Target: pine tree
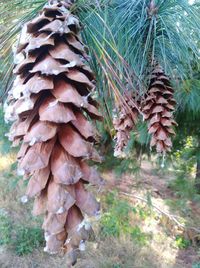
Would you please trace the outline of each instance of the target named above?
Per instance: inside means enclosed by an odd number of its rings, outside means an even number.
[[[73,1],[68,0],[64,1],[55,0],[48,2],[38,16],[24,26],[17,49],[16,59],[17,63],[14,72],[17,76],[12,89],[9,93],[8,104],[6,111],[6,118],[14,122],[11,128],[9,136],[14,145],[22,144],[18,154],[19,172],[25,179],[29,179],[26,195],[22,198],[22,202],[27,202],[29,198],[35,197],[33,213],[36,215],[45,214],[43,226],[45,233],[46,246],[44,250],[53,254],[62,250],[70,255],[71,264],[75,264],[77,257],[77,249],[82,249],[92,230],[86,220],[84,214],[95,216],[99,214],[100,206],[92,194],[84,186],[89,183],[96,185],[101,185],[103,181],[95,169],[88,166],[85,160],[101,161],[101,158],[93,146],[98,137],[97,132],[88,119],[102,119],[97,109],[98,103],[91,96],[95,89],[95,80],[94,75],[87,63],[88,59],[80,35],[81,26],[77,17],[70,12]]]
[[[151,148],[155,146],[158,153],[164,153],[171,150],[172,145],[171,136],[175,134],[173,128],[176,124],[173,118],[173,112],[175,108],[176,101],[173,97],[174,91],[170,84],[170,79],[164,74],[162,67],[158,65],[153,69],[150,80],[150,84],[145,102],[143,109],[144,117],[148,122],[148,132],[152,135],[150,144]]]
[[[83,201],[87,195],[83,189],[85,180],[94,184],[101,183],[101,179],[94,169],[90,169],[84,159],[101,160],[91,143],[95,141],[96,134],[86,118],[100,119],[97,102],[90,98],[95,86],[93,73],[85,64],[88,58],[79,35],[80,26],[76,17],[69,12],[72,2],[55,0],[46,5],[39,17],[29,23],[23,29],[15,60],[17,78],[8,98],[7,117],[15,122],[10,133],[10,138],[15,145],[23,142],[18,156],[19,162],[19,170],[27,178],[31,177],[27,192],[28,197],[36,195],[35,213],[46,212],[44,227],[46,231],[47,250],[56,251],[61,247],[65,248],[64,241],[69,242],[67,250],[73,249],[71,256],[77,253],[76,249],[87,237],[84,232],[79,232],[74,226],[82,226],[84,222],[81,211],[89,214],[94,209],[87,211],[88,206]],[[112,108],[112,96],[117,97],[124,89],[124,82],[129,75],[130,69],[134,70],[135,76],[135,81],[128,81],[132,85],[142,84],[137,93],[141,96],[145,94],[148,82],[149,69],[152,63],[152,59],[156,59],[164,68],[165,72],[178,81],[182,81],[189,76],[194,62],[199,63],[199,49],[197,41],[199,37],[199,21],[198,10],[181,0],[157,1],[149,1],[139,0],[125,1],[119,0],[94,2],[81,0],[76,2],[75,11],[79,10],[87,24],[83,35],[94,50],[94,54],[98,61],[93,61],[99,72],[105,74],[98,79],[102,87],[100,97],[105,98],[102,102],[109,115]],[[172,108],[175,104],[172,96],[174,91],[169,84],[169,79],[163,72],[156,72],[152,78],[146,105],[152,106],[145,108],[146,119],[150,121],[149,131],[152,132],[152,145],[156,145],[159,152],[168,151],[171,146],[170,135],[174,133],[172,127],[165,124],[175,124],[172,118]],[[17,33],[23,23],[33,17],[44,0],[37,1],[13,0],[0,2],[2,20],[6,25],[0,34],[1,44],[0,53],[6,57],[0,61],[1,72],[5,78],[3,84],[8,80],[12,67],[10,63],[11,57],[9,53]],[[70,207],[67,215],[63,213],[57,215],[55,211],[63,212],[63,206],[58,205],[54,193],[58,192],[62,204],[66,199],[66,190],[73,199],[71,207],[64,203],[64,210]],[[133,122],[122,127],[119,121],[117,127],[122,133],[132,129]],[[51,227],[60,229],[59,236],[51,235]],[[124,118],[130,118],[129,112],[125,111]],[[160,118],[158,122],[153,122],[153,113],[156,118]],[[158,103],[160,98],[168,103]],[[112,81],[117,81],[118,90]],[[121,147],[126,146],[127,142],[123,141]],[[48,194],[55,197],[48,200]],[[71,233],[75,239],[70,240]],[[160,110],[152,110],[161,106]],[[64,138],[68,133],[69,139]],[[24,196],[23,201],[28,199]]]

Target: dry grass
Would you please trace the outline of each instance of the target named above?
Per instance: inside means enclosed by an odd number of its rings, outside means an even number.
[[[75,267],[76,268],[172,268],[176,268],[183,267],[178,264],[168,263],[163,262],[163,258],[157,254],[150,248],[140,248],[127,238],[108,238],[99,243],[96,248],[96,244],[88,244],[88,247]],[[50,256],[42,252],[42,250],[36,250],[31,254],[27,256],[23,257],[19,257],[14,254],[10,251],[2,248],[0,254],[0,268],[30,268],[34,267],[43,268],[61,268],[65,267],[68,268],[66,265],[66,259],[61,257],[56,257]]]
[[[132,242],[128,237],[127,237],[117,239],[115,238],[108,238],[99,244],[98,248],[91,247],[86,253],[84,257],[77,266],[77,268],[112,268],[116,267],[130,268],[134,267],[137,268],[145,268],[156,267],[154,268],[164,267],[158,259],[158,257],[153,251],[148,248],[141,248],[137,245]]]

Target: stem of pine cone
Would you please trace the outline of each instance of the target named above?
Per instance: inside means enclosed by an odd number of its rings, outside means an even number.
[[[153,11],[155,8],[155,1],[153,0],[151,0],[150,5],[150,11]]]
[[[158,8],[157,8],[154,0],[151,0],[149,5],[148,12],[150,18],[155,15],[157,14]]]
[[[96,4],[98,8],[100,8],[100,4],[98,0],[96,0]]]
[[[62,0],[62,2],[64,2],[69,5],[73,5],[74,4],[76,0]],[[57,3],[60,1],[58,0],[48,0],[48,1],[50,4]]]

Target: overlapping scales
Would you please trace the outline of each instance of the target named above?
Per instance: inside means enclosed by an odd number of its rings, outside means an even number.
[[[96,102],[92,101],[91,94],[95,89],[94,75],[91,70],[86,64],[88,58],[79,34],[80,28],[79,20],[70,11],[71,1],[56,1],[51,1],[44,7],[39,16],[24,26],[22,37],[19,43],[16,57],[21,60],[15,67],[16,79],[12,89],[9,93],[8,104],[6,111],[6,119],[14,121],[9,134],[9,138],[15,146],[21,143],[21,148],[18,154],[19,168],[19,173],[29,180],[26,195],[23,199],[25,202],[29,198],[35,197],[33,213],[36,215],[45,214],[43,226],[45,233],[46,244],[45,251],[52,253],[57,253],[62,249],[68,252],[71,258],[71,265],[76,262],[78,247],[88,239],[91,228],[85,227],[83,215],[94,216],[99,214],[100,207],[94,196],[84,186],[89,183],[99,185],[104,182],[96,170],[88,166],[85,160],[101,161],[101,158],[93,146],[99,135],[88,118],[101,119]]]

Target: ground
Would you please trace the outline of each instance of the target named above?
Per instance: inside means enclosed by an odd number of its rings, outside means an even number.
[[[168,268],[200,268],[200,252],[199,248],[200,235],[197,230],[200,229],[200,203],[188,198],[183,199],[174,191],[169,186],[174,177],[171,171],[167,172],[158,172],[154,166],[148,162],[143,161],[141,171],[136,174],[123,174],[119,177],[112,171],[104,171],[102,174],[106,181],[106,185],[103,189],[98,189],[98,197],[102,200],[103,208],[103,215],[111,211],[108,205],[105,201],[105,197],[110,193],[118,200],[125,200],[131,208],[137,210],[130,218],[131,225],[134,226],[133,230],[139,230],[139,234],[134,231],[132,239],[128,234],[127,229],[118,236],[102,236],[100,220],[95,219],[94,226],[96,233],[96,242],[88,242],[86,251],[82,253],[80,258],[75,268]],[[9,233],[9,224],[18,230],[8,238],[8,243],[0,243],[0,268],[56,268],[67,267],[65,257],[61,256],[56,257],[45,254],[41,246],[32,249],[41,219],[36,219],[31,216],[30,212],[32,204],[25,206],[21,204],[20,199],[24,191],[24,187],[21,181],[16,175],[14,167],[10,170],[10,166],[14,159],[12,155],[9,157],[1,158],[0,169],[2,175],[0,179],[1,196],[0,197],[0,212],[8,218],[8,222],[0,231]],[[27,249],[27,240],[23,249],[23,237],[19,238],[18,231],[22,227],[25,226],[27,231],[30,226],[34,231],[34,235],[30,234],[30,238],[31,244],[29,246],[32,253],[21,256],[17,253],[23,252]],[[12,238],[16,243],[11,243]],[[29,235],[28,231],[24,233]],[[124,226],[123,222],[120,226]]]

